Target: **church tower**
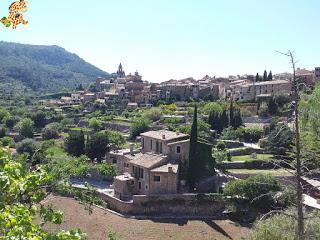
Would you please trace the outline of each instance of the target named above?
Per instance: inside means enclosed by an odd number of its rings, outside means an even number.
[[[122,78],[125,77],[125,72],[123,70],[122,64],[120,63],[118,68],[117,75],[118,78]]]

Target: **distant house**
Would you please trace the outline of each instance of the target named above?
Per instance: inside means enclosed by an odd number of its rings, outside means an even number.
[[[131,199],[132,195],[143,194],[141,195],[164,194],[173,194],[178,192],[179,179],[178,174],[180,164],[184,164],[188,161],[189,155],[189,146],[190,144],[188,135],[165,130],[158,131],[152,131],[141,134],[141,142],[142,148],[140,152],[135,152],[132,146],[130,150],[124,151],[118,151],[110,152],[107,158],[109,162],[118,165],[118,175],[114,180],[114,186],[115,196],[120,199],[125,200]]]

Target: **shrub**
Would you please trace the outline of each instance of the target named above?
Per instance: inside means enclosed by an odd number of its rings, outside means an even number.
[[[225,143],[220,141],[220,142],[217,143],[216,148],[219,150],[225,150],[226,148],[226,147]]]
[[[17,151],[19,154],[26,153],[31,157],[34,155],[39,146],[39,145],[35,140],[31,139],[25,139],[18,143],[17,146]]]
[[[24,138],[33,138],[34,124],[34,122],[29,118],[25,118],[20,121],[17,126],[17,130],[19,131],[19,135]]]
[[[161,116],[162,116],[162,112],[161,108],[152,108],[147,110],[146,110],[144,114],[143,113],[143,117],[147,118],[152,121],[156,121],[160,120]]]
[[[116,176],[116,166],[114,165],[112,165],[104,163],[102,164],[100,164],[96,165],[96,168],[99,174],[106,177],[112,177]]]
[[[229,182],[225,185],[224,194],[228,196],[238,197],[242,197],[250,201],[257,206],[270,207],[273,202],[273,197],[275,193],[281,190],[281,186],[279,181],[274,176],[261,174],[259,175],[252,176],[244,180],[237,180]]]
[[[7,136],[0,139],[0,144],[5,147],[9,147],[11,148],[15,147],[15,141],[10,137]]]
[[[239,133],[240,137],[240,141],[241,140],[245,142],[253,142],[255,143],[259,141],[262,137],[263,133],[263,129],[258,127],[252,127],[250,128],[243,128],[239,131],[241,131],[241,133]]]
[[[266,220],[257,222],[254,228],[252,234],[247,238],[250,240],[297,240],[297,222],[296,217],[292,217],[296,214],[292,211],[287,211],[282,214],[278,214],[274,215]],[[320,231],[319,212],[314,210],[311,215],[310,219],[306,219],[304,223],[308,226],[306,229],[304,236],[305,239],[320,239]]]
[[[58,123],[53,123],[49,124],[43,129],[42,134],[43,139],[46,140],[55,139],[59,137],[59,133],[61,129],[61,125]]]
[[[150,121],[148,119],[144,118],[138,118],[137,120],[136,118],[132,125],[130,136],[131,136],[131,139],[134,139],[142,133],[148,130],[150,125]]]

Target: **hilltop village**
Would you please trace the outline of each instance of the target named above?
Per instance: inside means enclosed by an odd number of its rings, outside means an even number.
[[[138,72],[126,75],[122,63],[109,79],[98,78],[88,86],[79,85],[75,91],[38,96],[22,100],[11,97],[2,102],[0,113],[0,144],[16,158],[23,157],[32,168],[41,167],[47,171],[53,184],[50,193],[54,195],[87,199],[90,207],[94,204],[124,216],[150,218],[154,217],[165,218],[176,217],[208,219],[230,219],[237,222],[253,222],[267,211],[288,208],[295,197],[295,175],[292,156],[294,140],[295,103],[292,90],[293,75],[288,73],[278,74],[267,73],[252,75],[221,77],[205,77],[198,80],[191,78],[155,83],[146,82]],[[304,206],[310,209],[320,209],[320,193],[318,189],[317,170],[320,165],[317,154],[308,154],[319,144],[311,123],[307,123],[308,134],[302,137],[309,143],[302,146],[303,159],[307,159],[308,170],[303,177]],[[306,89],[301,88],[304,104],[312,106],[313,98],[317,98],[318,87],[317,83],[320,79],[320,67],[313,70],[297,69],[295,76]],[[265,183],[266,187],[260,187],[260,183]]]

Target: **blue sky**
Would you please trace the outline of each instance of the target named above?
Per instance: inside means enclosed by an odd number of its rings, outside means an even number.
[[[8,30],[1,26],[0,32],[1,40],[25,43],[47,45],[59,45],[72,52],[77,54],[89,62],[108,72],[113,72],[121,61],[127,73],[137,70],[142,74],[145,80],[154,81],[163,81],[172,78],[177,79],[191,76],[199,78],[207,74],[213,76],[262,72],[266,69],[275,72],[290,71],[288,60],[274,51],[279,50],[284,51],[291,49],[295,51],[301,67],[312,68],[319,65],[320,43],[319,19],[320,1],[316,0],[162,0],[97,0],[93,1],[75,0],[28,0],[30,4],[28,13],[24,17],[31,22],[28,26],[19,26],[17,31]],[[2,0],[0,4],[0,14],[5,15],[11,0]]]

